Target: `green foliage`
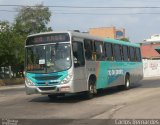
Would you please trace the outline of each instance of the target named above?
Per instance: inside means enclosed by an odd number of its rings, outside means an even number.
[[[51,14],[51,12],[50,12],[48,7],[44,7],[43,5],[38,5],[34,7],[27,7],[29,6],[19,8],[19,12],[15,19],[15,28],[17,32],[23,35],[37,33],[41,32],[50,31],[51,29],[51,27],[48,28],[47,26],[50,20]]]
[[[27,35],[35,33],[43,32],[52,30],[51,27],[47,27],[48,24],[50,20],[51,14],[48,7],[44,7],[43,5],[38,5],[35,7],[23,7],[19,8],[19,12],[15,18],[15,20],[14,24],[11,25],[9,22],[5,21],[0,21],[0,67],[3,66],[10,66],[8,65],[15,66],[23,66],[24,60],[24,48],[25,42]]]
[[[130,38],[122,38],[121,40],[125,42],[130,42],[129,39]]]
[[[24,53],[22,52],[24,52],[23,48],[24,44],[21,42],[19,42],[23,40],[22,39],[20,35],[14,32],[13,28],[8,22],[2,21],[0,23],[1,28],[0,33],[0,66],[4,66],[11,65],[19,64],[23,62],[23,57]]]

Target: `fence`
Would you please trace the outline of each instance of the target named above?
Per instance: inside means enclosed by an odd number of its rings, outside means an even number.
[[[160,76],[160,60],[156,59],[158,60],[155,60],[143,59],[143,71],[144,77],[151,77]]]

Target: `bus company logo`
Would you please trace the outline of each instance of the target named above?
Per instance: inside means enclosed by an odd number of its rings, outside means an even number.
[[[47,87],[49,83],[47,82],[45,82],[45,84]]]
[[[124,71],[120,69],[115,69],[117,70],[108,70],[108,74],[109,76],[122,75],[124,74]]]

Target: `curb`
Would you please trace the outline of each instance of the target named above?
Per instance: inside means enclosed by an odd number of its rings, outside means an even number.
[[[25,88],[25,87],[24,83],[23,85],[14,85],[4,86],[0,86],[0,91],[3,90],[7,90],[16,89],[20,89]]]
[[[149,80],[160,79],[160,77],[159,76],[156,76],[152,77],[143,77],[142,81],[143,80]]]

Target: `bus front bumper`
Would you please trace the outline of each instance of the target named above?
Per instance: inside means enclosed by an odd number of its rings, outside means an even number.
[[[71,86],[67,85],[63,85],[53,86],[31,86],[25,85],[26,93],[27,95],[36,94],[50,94],[65,93],[73,93]]]

